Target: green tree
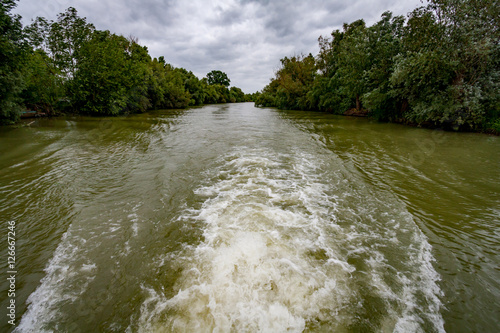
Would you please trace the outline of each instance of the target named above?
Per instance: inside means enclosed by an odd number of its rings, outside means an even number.
[[[403,40],[406,52],[398,57],[391,80],[396,94],[407,99],[409,107],[404,117],[409,121],[430,124],[457,129],[470,129],[477,130],[487,127],[489,123],[494,123],[499,115],[498,77],[500,73],[499,66],[499,48],[498,17],[494,13],[499,11],[492,1],[485,0],[479,1],[466,0],[464,1],[431,1],[427,7],[417,9],[411,13]]]
[[[191,100],[191,96],[189,92],[185,89],[184,82],[184,78],[182,72],[172,66],[168,65],[166,67],[167,72],[166,73],[165,99],[165,103],[164,107],[166,108],[173,109],[171,108],[178,109],[185,108],[190,105]]]
[[[345,35],[342,31],[336,30],[331,33],[332,39],[321,37],[318,39],[320,48],[320,52],[317,57],[317,65],[319,73],[316,78],[310,93],[310,98],[319,110],[340,114],[346,111],[351,105],[351,101],[346,95],[342,86],[339,75],[336,74],[340,66],[340,57],[341,45]]]
[[[88,52],[84,56],[81,51],[89,43],[94,36],[95,28],[83,18],[79,17],[76,9],[70,7],[65,12],[58,15],[57,21],[49,21],[44,18],[38,17],[29,26],[25,27],[24,32],[30,45],[35,51],[31,57],[31,64],[27,72],[29,80],[29,86],[24,94],[26,99],[25,103],[39,107],[43,105],[42,109],[53,111],[56,101],[64,99],[74,103],[75,96],[81,96],[82,91],[76,90],[74,80],[79,69],[81,61],[86,61],[81,57],[88,57]],[[38,86],[43,79],[48,83],[46,87]]]
[[[363,78],[366,90],[363,96],[364,107],[370,110],[372,115],[380,120],[398,121],[402,118],[402,114],[407,104],[407,100],[394,95],[390,79],[394,69],[394,60],[403,52],[402,39],[404,28],[405,19],[401,16],[393,17],[391,12],[386,12],[382,15],[382,19],[368,29],[368,40],[367,51],[370,61],[370,68],[364,73]]]
[[[354,105],[358,111],[361,110],[361,97],[366,91],[366,83],[363,79],[366,70],[370,69],[370,57],[367,51],[368,47],[368,39],[366,26],[363,20],[358,20],[350,24],[344,24],[344,37],[341,44],[339,59],[339,67],[336,73],[342,86],[342,92],[349,98],[354,101]]]
[[[191,99],[189,105],[202,105],[205,97],[204,87],[202,83],[192,72],[187,70],[183,68],[177,68],[176,70],[182,75],[182,79],[184,83],[184,87],[187,92],[189,92]]]
[[[275,79],[271,79],[271,81],[268,85],[264,87],[262,91],[257,97],[255,100],[255,105],[257,106],[270,107],[277,107],[276,96],[279,85],[279,81]]]
[[[246,95],[237,87],[228,88],[230,81],[226,74],[219,71],[211,71],[205,79],[200,80],[191,72],[182,68],[176,68],[166,63],[165,58],[151,59],[146,47],[139,45],[138,40],[132,37],[127,38],[104,31],[97,30],[83,18],[79,17],[76,9],[70,7],[53,22],[39,17],[23,30],[18,17],[8,14],[15,5],[15,0],[1,2],[2,16],[0,22],[3,33],[0,42],[0,56],[3,61],[0,65],[0,122],[5,123],[13,122],[19,117],[21,97],[27,107],[53,114],[65,103],[72,112],[94,115],[117,115],[127,113],[142,112],[150,108],[184,108],[191,105],[200,105],[204,103],[220,103],[245,101]],[[25,39],[31,48],[25,51],[23,44]],[[24,90],[22,82],[26,82]]]
[[[245,95],[243,91],[240,88],[236,87],[231,87],[230,90],[230,102],[233,103],[240,103],[245,101]]]
[[[196,90],[196,86],[195,79],[198,80],[192,73],[180,68],[176,68],[169,64],[166,64],[164,58],[160,56],[159,60],[155,59],[150,63],[151,73],[149,81],[148,95],[154,109],[160,109],[175,108],[180,109],[196,103],[187,87],[188,86]]]
[[[86,22],[86,18],[79,17],[76,8],[70,7],[63,13],[59,14],[56,22],[52,22],[50,28],[48,38],[48,45],[50,50],[50,54],[60,70],[69,78],[73,77],[78,67],[79,56],[79,52],[84,43],[92,38],[92,35],[95,28],[92,24]]]
[[[447,90],[447,94],[455,101],[448,111],[447,120],[455,126],[474,129],[486,128],[499,119],[500,115],[500,97],[498,93],[500,86],[500,56],[500,8],[497,1],[489,0],[472,0],[454,1],[431,0],[429,6],[434,12],[445,32],[446,38],[441,41],[444,49],[453,66],[454,71],[451,85]]]
[[[274,100],[277,107],[284,109],[301,109],[306,110],[315,108],[313,104],[312,104],[308,94],[314,81],[316,73],[316,66],[314,57],[310,54],[307,56],[300,56],[286,57],[280,60],[281,62],[281,68],[277,71],[276,76],[277,85],[276,90],[276,94]],[[262,96],[264,99],[266,96]]]
[[[380,21],[368,28],[362,19],[345,25],[342,31],[334,30],[330,38],[319,37],[320,52],[316,58],[316,73],[305,59],[284,58],[276,76],[256,99],[256,105],[275,106],[283,108],[316,109],[338,113],[343,113],[349,108],[368,110],[376,119],[467,130],[489,130],[500,131],[500,83],[500,52],[499,7],[495,0],[430,0],[428,5],[416,9],[409,14],[407,22],[400,16],[394,18],[390,12],[384,13]],[[312,75],[300,75],[308,72]]]
[[[74,107],[80,112],[88,114],[111,115],[133,112],[143,112],[151,105],[147,96],[147,85],[149,72],[147,65],[149,60],[147,50],[122,36],[113,35],[108,31],[95,31],[90,40],[82,45],[80,50],[78,68],[71,83],[70,89]]]
[[[369,31],[363,20],[358,20],[349,24],[345,23],[343,27],[343,31],[336,30],[331,33],[332,39],[320,37],[319,40],[320,52],[318,56],[317,65],[318,69],[321,74],[317,76],[313,86],[309,95],[312,102],[319,109],[339,113],[343,113],[348,109],[354,107],[358,110],[362,109],[362,99],[368,88],[365,76],[371,65],[371,59],[369,39]]]
[[[0,3],[0,124],[11,124],[18,120],[22,109],[21,101],[19,97],[24,85],[23,76],[22,72],[26,57],[26,48],[23,41],[22,26],[20,22],[20,17],[10,14],[11,10],[16,7],[16,1],[12,0],[2,0]]]
[[[95,28],[92,23],[87,23],[86,18],[79,17],[76,9],[70,6],[64,13],[60,13],[56,21],[48,21],[44,18],[38,16],[33,23],[25,28],[25,33],[30,44],[35,50],[44,50],[64,76],[68,79],[73,77],[77,69],[79,58],[79,52],[84,43],[91,38]]]
[[[245,94],[245,101],[248,102],[256,102],[259,97],[260,97],[261,93],[262,92],[257,91],[256,92],[247,94]]]
[[[213,87],[215,89],[217,98],[217,103],[227,103],[231,102],[230,99],[230,92],[226,85],[218,84],[214,84],[210,86]]]
[[[149,74],[147,82],[147,92],[151,105],[152,109],[159,109],[164,107],[165,103],[165,91],[166,73],[165,66],[166,64],[163,56],[158,59],[154,58],[149,65]]]
[[[201,83],[203,87],[204,95],[204,104],[214,104],[219,103],[220,97],[220,95],[215,87],[215,85],[209,85],[206,78],[205,78],[201,80]]]
[[[44,51],[40,50],[36,50],[30,54],[25,71],[25,77],[26,85],[21,95],[26,106],[31,109],[49,114],[55,114],[58,106],[64,96],[61,74]]]
[[[227,74],[219,70],[213,70],[207,74],[207,78],[209,86],[210,85],[219,84],[224,86],[227,87],[230,85],[230,80],[227,75]]]

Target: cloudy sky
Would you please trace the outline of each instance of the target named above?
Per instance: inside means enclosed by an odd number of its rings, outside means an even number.
[[[127,36],[131,35],[138,38],[140,44],[148,47],[150,54],[154,57],[165,56],[167,62],[177,67],[183,67],[191,71],[200,78],[215,68],[228,74],[232,86],[238,86],[248,93],[260,90],[267,84],[279,65],[279,59],[296,54],[317,54],[319,50],[317,40],[319,36],[328,36],[334,29],[341,29],[343,23],[362,18],[370,25],[378,21],[384,11],[389,10],[398,15],[404,15],[423,4],[418,0],[333,0],[327,1],[311,0],[125,0],[20,0],[14,12],[22,16],[24,25],[29,24],[32,19],[38,16],[56,20],[57,14],[71,6],[76,8],[81,17],[85,17],[99,29]]]

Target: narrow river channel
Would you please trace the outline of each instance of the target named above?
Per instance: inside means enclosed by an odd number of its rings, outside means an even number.
[[[478,332],[500,332],[500,138],[481,134],[443,132],[318,113],[255,108],[251,103],[206,106],[187,110],[159,111],[119,118],[75,118],[39,119],[28,127],[0,130],[0,220],[3,234],[0,246],[7,248],[8,221],[16,222],[16,327],[12,327],[2,315],[0,331],[31,332]],[[8,306],[7,256],[3,257],[0,301],[3,314]]]

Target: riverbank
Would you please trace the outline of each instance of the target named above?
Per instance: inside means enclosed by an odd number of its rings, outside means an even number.
[[[454,126],[452,122],[437,124],[431,122],[421,123],[412,122],[402,119],[396,119],[395,121],[389,122],[385,121],[387,123],[392,123],[404,126],[429,129],[432,130],[442,130],[447,132],[470,133],[477,133],[489,135],[500,136],[500,131],[495,131],[493,128],[485,131],[479,131],[468,128]],[[340,116],[361,118],[365,118],[375,120],[384,124],[384,121],[377,120],[368,110],[361,110],[351,109],[340,115]],[[43,116],[52,119],[71,117],[86,117],[87,115],[76,113],[60,113],[56,114]],[[13,125],[5,125],[0,127],[5,127],[14,128],[33,125],[33,119],[30,119],[32,121],[27,121],[28,119],[20,119],[20,121]],[[92,116],[97,119],[106,118],[110,121],[114,119],[119,119],[120,117],[133,115],[131,114],[116,116],[102,115]],[[185,109],[178,109],[181,110],[199,109],[205,106],[197,106],[195,107],[189,107]],[[335,114],[331,112],[327,112],[313,111],[318,113]],[[144,113],[153,112],[156,110],[149,110]],[[310,111],[299,111],[302,112],[312,112]],[[252,102],[242,102],[245,103],[254,103]],[[34,120],[38,119],[40,117],[36,117]],[[204,105],[208,107],[212,105]]]
[[[468,126],[458,126],[454,121],[446,121],[441,123],[429,122],[431,121],[419,123],[401,118],[397,118],[391,121],[385,120],[379,120],[373,113],[366,109],[358,110],[352,108],[342,113],[338,113],[331,111],[320,111],[316,110],[298,111],[301,112],[314,112],[330,114],[349,117],[364,118],[375,120],[382,123],[391,123],[411,127],[423,128],[433,130],[441,130],[449,132],[476,133],[491,135],[500,136],[500,124],[498,127],[494,126],[487,129],[474,129]],[[257,106],[260,108],[267,108],[264,106]]]
[[[498,92],[498,79],[500,71],[498,60],[498,50],[491,42],[498,39],[498,21],[494,17],[493,5],[484,1],[474,2],[470,1],[438,3],[432,0],[426,6],[416,9],[405,17],[395,16],[390,12],[383,13],[379,21],[371,25],[360,19],[343,25],[342,29],[333,30],[330,36],[320,36],[318,40],[320,50],[318,54],[302,54],[282,57],[276,73],[256,101],[257,105],[290,110],[316,110],[357,116],[366,109],[377,120],[404,123],[418,126],[450,130],[500,133],[500,96]]]

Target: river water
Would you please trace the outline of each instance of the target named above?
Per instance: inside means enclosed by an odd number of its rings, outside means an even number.
[[[500,328],[500,138],[485,135],[442,132],[319,113],[254,108],[252,103],[209,106],[181,111],[160,111],[117,118],[79,118],[38,119],[28,127],[0,130],[0,216],[5,249],[8,221],[16,222],[16,332],[446,332],[499,332]],[[9,282],[2,278],[0,300],[3,314],[8,304]],[[0,331],[13,330],[2,315]],[[4,256],[2,277],[7,270],[7,260]]]

